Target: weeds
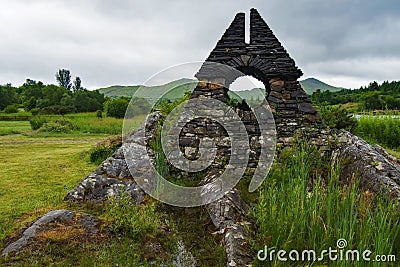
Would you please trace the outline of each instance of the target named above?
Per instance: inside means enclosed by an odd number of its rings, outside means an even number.
[[[149,203],[146,205],[137,205],[133,204],[129,196],[123,196],[118,199],[112,198],[106,205],[106,219],[112,222],[111,227],[112,232],[132,238],[136,240],[140,243],[147,235],[157,233],[161,225],[160,219],[155,212],[155,203]]]
[[[384,146],[394,149],[400,149],[400,118],[393,117],[389,116],[363,116],[359,118],[358,125],[355,130],[354,133],[372,143],[378,143]]]
[[[113,154],[122,144],[122,140],[121,136],[112,136],[100,142],[93,148],[89,151],[89,156],[90,162],[97,164],[99,164],[105,160]]]
[[[398,250],[400,227],[398,220],[399,213],[393,205],[375,196],[372,201],[370,195],[362,193],[357,183],[343,186],[339,181],[339,170],[331,170],[327,178],[328,184],[323,186],[320,179],[315,181],[312,189],[307,192],[307,182],[312,171],[312,163],[309,159],[309,153],[303,149],[293,152],[292,158],[283,162],[279,161],[273,166],[269,176],[260,191],[259,200],[252,210],[252,214],[259,230],[256,234],[257,243],[254,249],[260,249],[266,245],[271,248],[289,251],[293,249],[300,251],[310,249],[319,252],[330,247],[336,248],[336,240],[343,238],[348,241],[348,249],[357,249],[361,251],[368,249],[377,254],[395,254]],[[281,262],[275,261],[272,266],[288,266]],[[343,262],[334,263],[330,262],[334,266],[345,266]],[[352,262],[350,266],[356,266],[357,262]]]

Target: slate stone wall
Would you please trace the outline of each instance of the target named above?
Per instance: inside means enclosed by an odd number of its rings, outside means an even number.
[[[321,129],[325,128],[318,113],[311,103],[310,99],[301,87],[297,79],[303,74],[255,8],[250,11],[250,43],[245,43],[245,13],[238,13],[196,75],[199,81],[191,96],[192,99],[201,97],[217,99],[225,103],[229,101],[228,91],[231,84],[240,76],[249,75],[254,77],[263,82],[266,90],[266,100],[275,119],[278,145],[285,145],[290,141],[296,131],[308,132],[311,139],[315,136],[315,143],[321,144]],[[182,150],[188,158],[196,158],[197,149],[200,138],[209,137],[221,139],[227,136],[222,127],[207,119],[198,119],[185,126],[181,135],[181,142]],[[260,147],[259,141],[260,137],[259,125],[252,111],[246,103],[242,103],[236,110],[246,127],[251,145],[251,156],[250,165],[254,165],[257,161],[253,158],[259,153]],[[230,155],[226,147],[217,145],[221,155]],[[220,140],[216,140],[219,145]]]

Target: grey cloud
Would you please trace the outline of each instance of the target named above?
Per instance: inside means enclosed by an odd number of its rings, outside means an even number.
[[[345,86],[347,80],[375,80],[398,79],[400,51],[400,2],[396,0],[347,0],[328,1],[312,0],[276,0],[272,1],[258,0],[251,1],[223,0],[163,1],[159,0],[139,1],[125,0],[121,1],[101,0],[68,1],[64,0],[8,1],[0,0],[0,35],[3,39],[0,43],[0,84],[8,82],[19,84],[27,78],[33,78],[48,82],[54,82],[54,74],[59,67],[71,68],[72,74],[81,76],[84,86],[91,88],[116,84],[132,84],[141,83],[157,72],[172,65],[190,61],[200,61],[205,59],[237,12],[248,12],[251,7],[256,7],[295,60],[306,76],[325,77],[337,77],[338,85]]]

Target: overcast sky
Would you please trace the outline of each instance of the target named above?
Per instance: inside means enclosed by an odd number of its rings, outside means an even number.
[[[251,7],[256,7],[305,75],[301,78],[315,77],[332,85],[354,88],[366,85],[371,81],[400,80],[400,0],[191,0],[67,0],[0,0],[0,84],[11,82],[16,87],[29,78],[47,83],[55,83],[54,75],[59,68],[69,68],[73,77],[80,76],[84,87],[91,89],[117,84],[130,85],[143,83],[154,74],[168,67],[186,62],[205,60],[237,12],[249,12]]]

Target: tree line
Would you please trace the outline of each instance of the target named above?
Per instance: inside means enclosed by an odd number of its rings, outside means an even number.
[[[345,89],[335,92],[317,90],[312,96],[312,101],[317,104],[327,104],[331,105],[351,103],[359,103],[359,109],[369,111],[371,110],[400,109],[400,81],[394,81],[390,82],[386,81],[381,84],[379,84],[375,81],[366,86],[355,90]]]
[[[18,87],[14,87],[10,84],[0,86],[0,109],[10,113],[15,112],[21,107],[33,113],[52,114],[62,114],[78,112],[89,112],[102,110],[106,100],[103,94],[96,90],[90,91],[82,87],[81,79],[77,76],[72,82],[70,71],[65,69],[61,69],[55,74],[58,85],[50,84],[47,85],[40,81],[36,81],[28,78],[25,83]]]

